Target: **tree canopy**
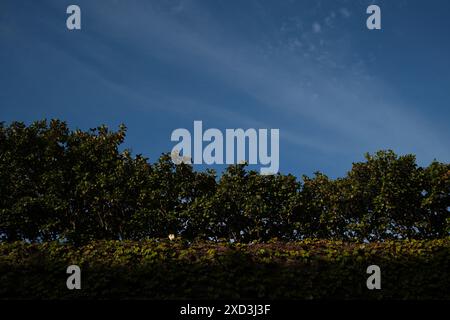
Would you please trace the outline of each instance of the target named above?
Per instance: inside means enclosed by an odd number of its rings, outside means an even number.
[[[364,162],[355,163],[344,178],[331,179],[318,171],[313,177],[303,176],[300,180],[292,175],[281,174],[266,176],[247,169],[245,164],[231,165],[219,177],[213,169],[202,172],[195,171],[191,165],[173,163],[169,154],[164,154],[153,164],[141,155],[132,156],[129,150],[119,148],[125,139],[126,127],[122,125],[116,132],[102,126],[87,131],[77,130],[71,131],[65,122],[59,120],[42,121],[26,125],[22,122],[0,123],[0,240],[5,241],[24,240],[34,242],[56,240],[78,244],[100,239],[115,240],[138,240],[163,237],[173,234],[186,239],[230,240],[243,242],[264,241],[274,238],[288,241],[309,238],[368,241],[382,241],[390,239],[429,239],[447,237],[450,233],[450,164],[434,161],[427,167],[418,166],[414,155],[397,156],[391,149],[367,155]]]

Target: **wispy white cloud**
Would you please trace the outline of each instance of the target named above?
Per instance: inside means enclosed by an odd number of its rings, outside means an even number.
[[[321,25],[317,22],[314,22],[312,28],[313,32],[316,33],[320,33],[322,28],[321,29]]]
[[[133,16],[133,21],[118,21],[111,15],[106,14],[100,24],[110,30],[112,35],[123,40],[123,45],[140,53],[141,57],[150,56],[177,65],[188,65],[224,84],[231,86],[238,92],[247,95],[259,103],[261,112],[247,111],[244,105],[238,110],[227,106],[225,101],[221,101],[211,108],[217,116],[253,119],[267,127],[281,126],[281,137],[298,146],[306,146],[331,153],[364,149],[364,151],[390,147],[405,152],[414,152],[449,159],[449,153],[444,140],[420,114],[412,112],[400,97],[385,84],[368,74],[364,67],[364,62],[350,63],[337,57],[333,60],[333,52],[325,52],[308,37],[292,39],[289,45],[294,45],[299,51],[281,50],[269,55],[261,49],[261,43],[248,43],[237,34],[231,34],[222,28],[199,6],[190,6],[189,11],[184,11],[185,16],[180,20],[157,7],[149,5],[145,8],[129,6],[116,7],[110,10],[120,10],[122,15]],[[105,81],[110,82],[113,89],[140,101],[140,106],[154,101],[154,97],[144,89],[128,86],[119,79],[104,77]],[[174,101],[179,101],[179,109],[188,105],[206,108],[203,102],[193,102],[182,96],[176,97],[159,97],[160,101],[169,101],[174,113],[178,111]],[[305,48],[319,50],[312,58],[298,53],[305,53]],[[312,33],[324,33],[320,23],[313,23]],[[339,13],[345,17],[351,12],[340,9]],[[351,52],[351,47],[340,47],[336,49]],[[319,62],[314,56],[323,58]],[[278,118],[272,118],[272,114],[277,114]]]
[[[351,12],[349,11],[350,10],[344,7],[343,7],[339,9],[339,11],[342,17],[347,18],[349,18],[351,16]]]

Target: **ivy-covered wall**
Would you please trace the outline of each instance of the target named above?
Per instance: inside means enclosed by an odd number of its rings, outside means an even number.
[[[450,239],[423,241],[391,241],[367,244],[319,240],[308,240],[290,243],[273,241],[268,243],[238,244],[203,242],[189,243],[177,239],[173,241],[156,240],[139,242],[119,241],[105,241],[93,242],[81,247],[55,243],[27,244],[20,242],[0,245],[0,299],[20,298],[65,299],[79,298],[160,299],[229,299],[233,298],[306,299],[450,299]],[[66,286],[66,268],[73,263],[81,268],[81,290],[68,290]],[[369,265],[378,265],[381,270],[381,290],[368,290],[366,286],[367,275],[366,270]]]

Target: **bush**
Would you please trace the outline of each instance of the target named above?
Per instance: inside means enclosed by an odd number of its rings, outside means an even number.
[[[276,237],[283,240],[294,241],[311,238],[364,241],[382,241],[392,239],[438,239],[450,235],[450,165],[435,161],[425,168],[417,166],[414,155],[398,156],[390,150],[366,155],[366,161],[355,164],[345,177],[334,180],[319,172],[313,177],[305,176],[300,180],[291,175],[263,176],[254,171],[248,171],[244,165],[231,166],[218,178],[214,171],[197,172],[188,164],[175,165],[168,154],[164,154],[153,164],[140,155],[132,156],[129,150],[120,150],[119,146],[124,142],[126,129],[123,125],[116,133],[103,126],[86,131],[70,131],[66,123],[58,120],[36,122],[28,126],[18,121],[6,126],[0,122],[0,240],[11,242],[21,240],[36,242],[59,240],[79,245],[94,240],[140,240],[176,234],[190,240],[199,239],[207,240],[224,238],[247,243],[255,240],[264,241]]]
[[[123,241],[105,241],[93,242],[80,247],[55,243],[29,244],[18,242],[10,244],[0,244],[0,299],[20,298],[27,299],[77,299],[110,298],[133,299],[228,299],[240,298],[297,299],[450,299],[450,239],[423,241],[392,241],[368,244],[318,240],[308,240],[288,243],[279,242],[244,244],[201,242],[189,244],[178,239],[174,241],[155,240],[139,242]],[[82,290],[67,290],[66,285],[66,267],[73,263],[81,267]],[[373,263],[381,267],[381,290],[368,290],[366,286],[366,268]]]

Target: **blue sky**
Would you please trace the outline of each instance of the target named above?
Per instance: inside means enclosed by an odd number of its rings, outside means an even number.
[[[122,121],[128,128],[126,146],[154,161],[161,152],[169,152],[175,143],[170,141],[171,132],[178,127],[192,130],[194,120],[202,120],[204,128],[280,128],[280,169],[281,173],[306,174],[319,170],[333,177],[344,175],[354,161],[362,161],[364,153],[390,148],[400,154],[415,153],[421,165],[426,165],[435,158],[444,162],[450,161],[450,40],[450,2],[442,0],[424,1],[373,1],[351,0],[318,1],[202,0],[140,1],[134,0],[44,1],[1,0],[0,5],[0,121],[31,121],[46,118],[58,118],[68,121],[71,127],[86,129],[103,123],[115,129]],[[380,5],[382,14],[382,30],[369,31],[366,27],[366,7],[372,3]],[[66,30],[66,7],[71,4],[80,5],[82,13],[82,31]]]

